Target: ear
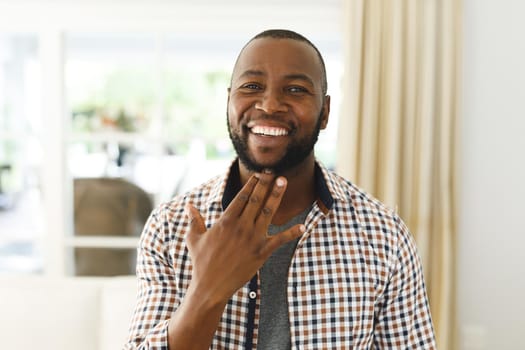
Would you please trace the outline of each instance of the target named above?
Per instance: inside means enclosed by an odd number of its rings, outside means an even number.
[[[231,87],[228,87],[227,90],[227,96],[226,111],[226,115],[227,117],[229,113],[228,112],[230,99],[231,91]]]
[[[330,106],[330,97],[331,96],[328,95],[324,96],[324,102],[323,104],[321,116],[322,120],[321,125],[321,129],[325,129],[327,126],[329,118]]]

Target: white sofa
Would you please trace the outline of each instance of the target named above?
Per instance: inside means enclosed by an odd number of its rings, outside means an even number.
[[[135,302],[137,286],[135,277],[87,278],[69,278],[53,279],[42,277],[14,277],[0,276],[0,348],[22,350],[36,349],[51,350],[116,350],[121,349],[126,339],[129,323]]]

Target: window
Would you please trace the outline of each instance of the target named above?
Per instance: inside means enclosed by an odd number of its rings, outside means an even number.
[[[249,36],[269,27],[294,29],[307,35],[318,46],[326,61],[330,94],[332,98],[330,122],[321,135],[315,150],[318,156],[329,168],[335,165],[335,143],[342,71],[342,53],[338,26],[339,0],[331,0],[321,3],[267,3],[243,5],[237,2],[170,3],[166,2],[84,5],[63,3],[60,11],[52,11],[44,4],[32,4],[34,13],[46,12],[46,21],[33,21],[24,7],[7,7],[0,17],[0,272],[41,273],[52,275],[102,276],[133,273],[138,237],[152,208],[224,170],[235,156],[226,128],[226,100],[231,70],[238,52]],[[3,28],[23,29],[24,34],[8,34]]]
[[[6,34],[0,34],[0,273],[10,272],[27,273],[39,273],[43,270],[41,241],[44,233],[41,187],[41,168],[43,164],[43,157],[41,137],[42,127],[40,97],[40,69],[38,55],[38,44],[36,35]]]
[[[238,47],[210,46],[215,40],[209,36],[184,37],[172,35],[134,33],[106,34],[73,33],[67,35],[65,41],[65,86],[68,110],[67,167],[73,190],[72,232],[68,233],[66,245],[74,251],[67,255],[73,259],[74,275],[116,275],[133,273],[137,239],[150,212],[154,206],[186,190],[227,167],[234,155],[228,137],[225,120],[225,107],[231,67]]]

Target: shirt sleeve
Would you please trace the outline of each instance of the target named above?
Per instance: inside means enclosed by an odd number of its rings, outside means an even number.
[[[177,290],[172,267],[169,263],[165,241],[167,236],[167,224],[165,218],[163,221],[160,209],[151,214],[145,226],[139,243],[136,272],[138,281],[138,289],[137,300],[130,326],[128,340],[123,349],[158,350],[168,350],[168,345],[167,337],[169,320],[179,303],[177,297]]]
[[[405,224],[397,217],[398,224],[397,247],[390,279],[385,291],[379,312],[376,319],[374,343],[376,349],[436,349],[434,334],[421,263],[414,241]]]

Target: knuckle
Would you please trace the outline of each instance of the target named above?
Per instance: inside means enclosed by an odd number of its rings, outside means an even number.
[[[278,234],[280,235],[275,236],[275,242],[277,246],[279,246],[283,245],[286,241],[284,234],[280,233],[282,234]]]
[[[271,196],[274,197],[279,197],[281,193],[280,192],[279,190],[275,189],[271,192]]]
[[[262,210],[263,215],[268,216],[270,216],[272,213],[272,209],[268,207],[264,207]]]
[[[217,222],[218,228],[223,229],[227,228],[227,227],[231,226],[231,225],[233,221],[231,217],[229,216],[224,216]]]
[[[258,203],[260,200],[259,196],[255,195],[252,195],[250,198],[250,202],[254,203]]]
[[[270,182],[268,178],[264,176],[262,176],[259,180],[259,182],[260,184],[265,186],[269,185],[269,181]]]
[[[239,198],[240,201],[244,203],[247,202],[248,198],[249,198],[248,195],[247,195],[243,193],[241,193],[238,198]]]
[[[198,218],[193,216],[194,217],[190,217],[188,223],[188,228],[193,231],[197,231],[199,227],[199,222]]]
[[[263,245],[261,246],[259,246],[254,252],[254,257],[257,259],[263,259],[265,260],[267,256],[267,246]]]
[[[185,238],[186,243],[190,248],[194,246],[196,237],[195,236],[190,230],[186,235]]]

